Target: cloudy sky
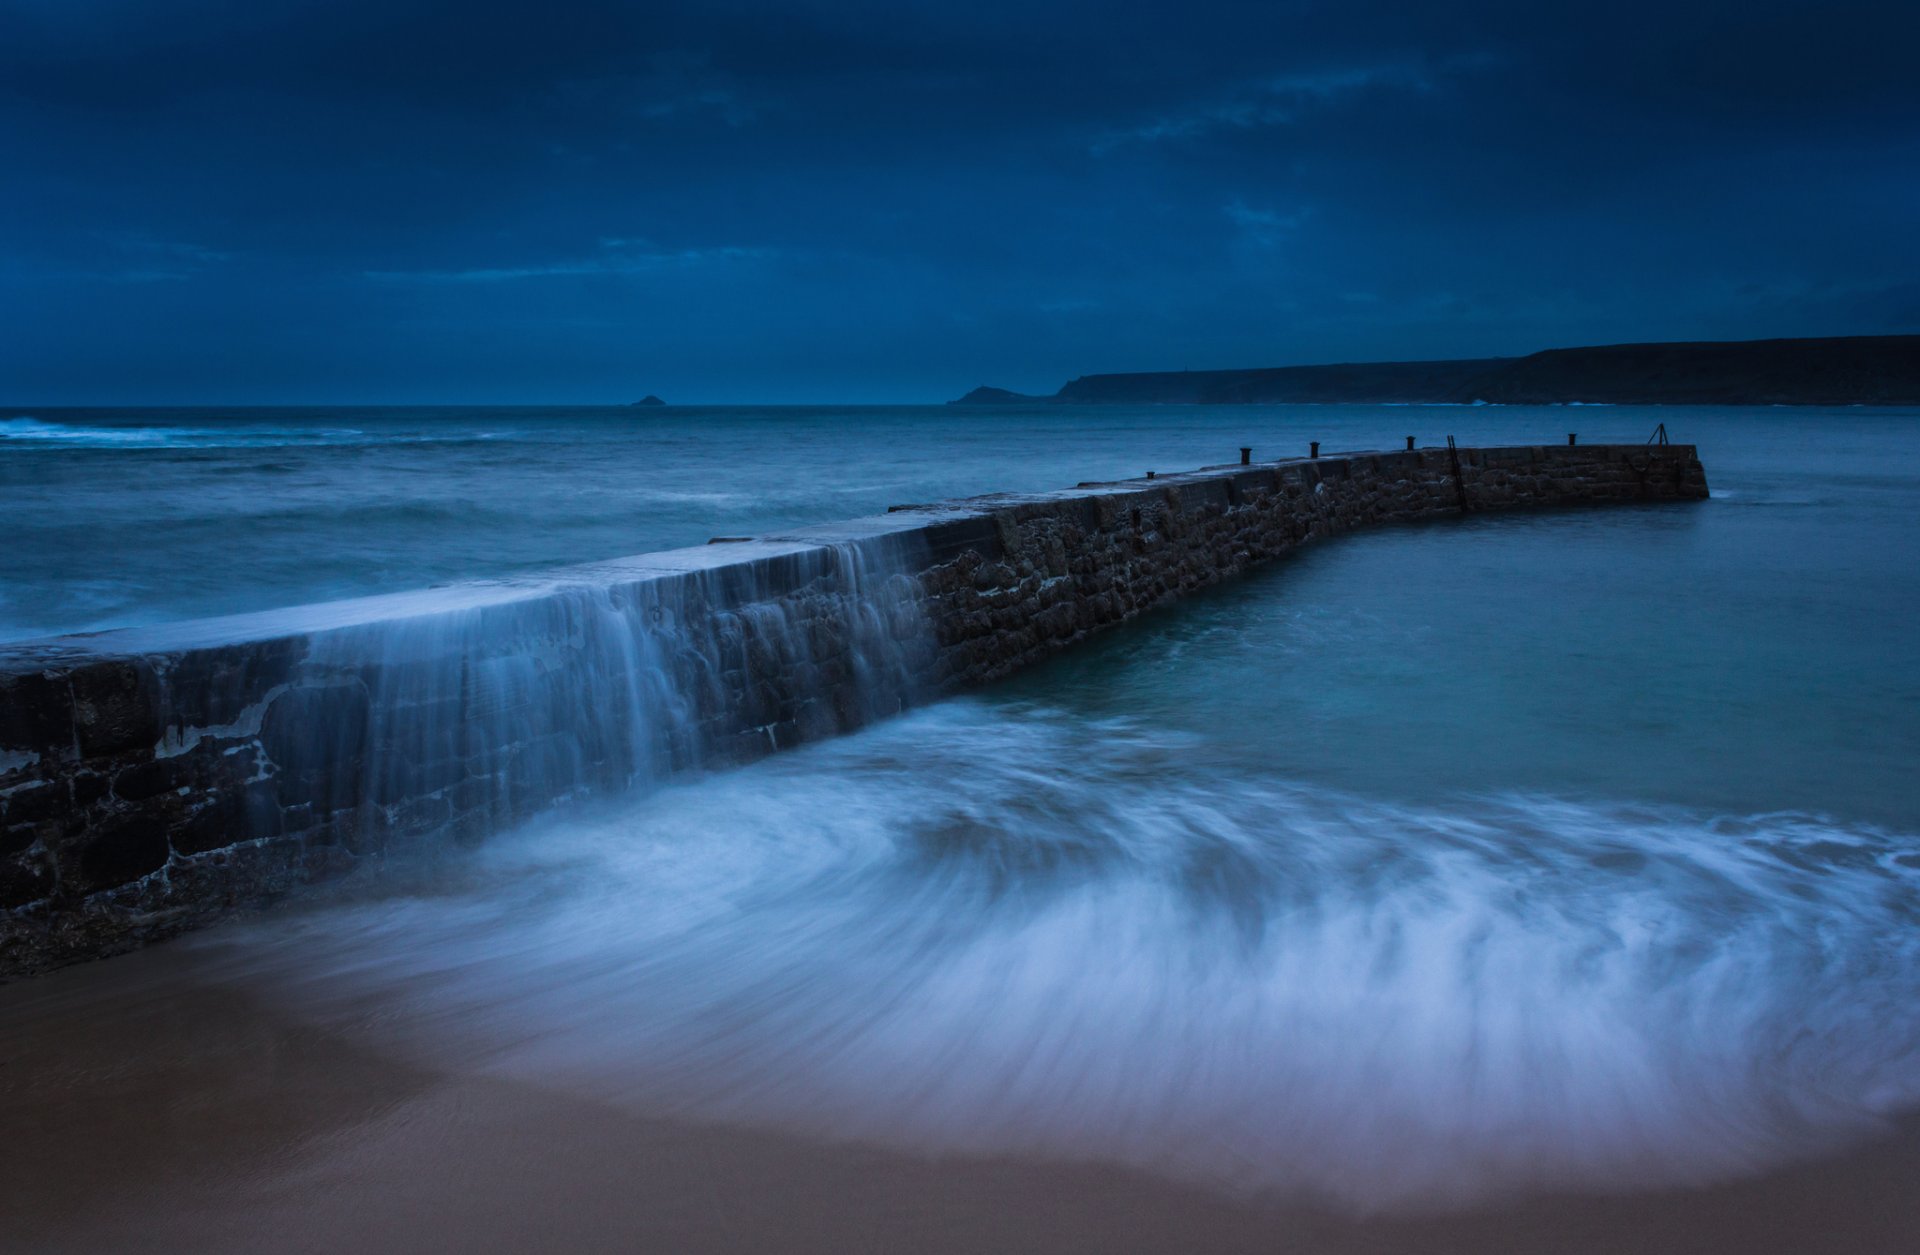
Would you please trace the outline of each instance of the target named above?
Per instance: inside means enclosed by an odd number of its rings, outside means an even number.
[[[620,402],[650,391],[684,402],[943,400],[981,382],[1046,392],[1080,372],[1501,354],[1620,340],[1920,332],[1920,4],[1884,2],[1234,2],[804,0],[800,3],[369,0],[0,0],[0,403]]]

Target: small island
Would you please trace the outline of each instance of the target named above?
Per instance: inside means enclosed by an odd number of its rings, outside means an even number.
[[[646,407],[664,407],[667,403],[657,395],[649,394],[640,400],[630,403],[629,408]]]
[[[974,389],[963,397],[948,402],[949,405],[1004,405],[1037,403],[1051,401],[1053,397],[1039,397],[990,386],[982,386]]]

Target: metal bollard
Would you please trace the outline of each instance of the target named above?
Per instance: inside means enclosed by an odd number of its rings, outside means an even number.
[[[1568,445],[1571,447],[1576,445],[1577,441],[1577,433],[1570,432],[1568,435]]]
[[[1240,447],[1240,465],[1250,465],[1252,448],[1248,447]]]
[[[1314,441],[1310,443],[1310,458],[1319,458],[1320,442]]]
[[[1412,452],[1415,448],[1415,437],[1411,435],[1406,437],[1406,449]]]

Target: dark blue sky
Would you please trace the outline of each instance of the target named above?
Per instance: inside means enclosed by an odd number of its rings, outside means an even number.
[[[1920,4],[1720,3],[1026,3],[821,0],[811,3],[448,3],[419,0],[0,0],[0,403],[623,401],[650,391],[678,401],[941,400],[982,382],[1047,392],[1079,372],[1496,354],[1619,340],[1920,332]]]

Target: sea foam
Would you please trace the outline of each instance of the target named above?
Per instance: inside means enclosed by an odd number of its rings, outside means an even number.
[[[1117,1162],[1226,1188],[1309,1193],[1362,1210],[1459,1204],[1516,1190],[1697,1184],[1755,1171],[1868,1134],[1920,1097],[1920,838],[1803,815],[1724,816],[1513,793],[1406,804],[1224,769],[1195,741],[1122,720],[1084,720],[1045,707],[962,701],[729,774],[529,826],[419,893],[335,906],[192,942],[225,978],[334,1028],[350,1027],[436,1068],[501,1072],[651,1112],[773,1126],[931,1151],[1035,1154]]]

